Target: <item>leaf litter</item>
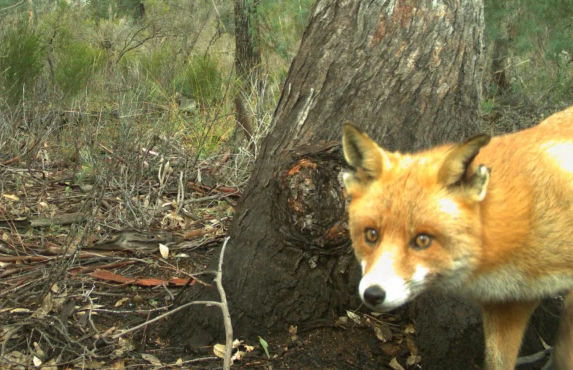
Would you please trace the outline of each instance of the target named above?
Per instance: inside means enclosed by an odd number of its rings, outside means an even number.
[[[218,357],[205,353],[187,356],[183,348],[167,343],[158,334],[157,324],[153,324],[124,337],[115,335],[167,312],[173,307],[174,297],[182,290],[202,283],[201,276],[211,258],[210,249],[222,241],[230,223],[234,206],[244,184],[206,186],[196,179],[185,184],[185,201],[178,198],[181,189],[164,181],[159,189],[153,180],[142,181],[135,195],[125,196],[126,189],[119,182],[109,181],[107,186],[83,184],[77,185],[63,179],[74,177],[65,170],[44,171],[42,177],[36,177],[24,169],[11,177],[6,175],[0,201],[0,361],[0,368],[25,369],[34,366],[44,369],[103,369],[195,367],[202,363],[219,362]],[[405,366],[416,366],[420,359],[409,340],[414,329],[397,323],[393,316],[349,311],[332,324],[304,327],[291,327],[281,335],[262,338],[251,346],[238,340],[234,344],[234,361],[250,368],[268,368],[267,363],[279,361],[283,366],[302,369],[302,364],[317,363],[312,368],[331,368],[328,358],[336,359],[336,369]],[[379,344],[370,343],[364,331],[370,331],[372,337],[378,338]],[[210,350],[220,356],[224,347],[216,346]],[[361,353],[371,353],[368,359],[356,357]],[[209,164],[204,164],[198,172],[209,171]],[[323,350],[329,346],[336,351],[332,354]],[[116,161],[117,166],[126,166],[127,161]]]
[[[122,185],[78,187],[62,179],[72,177],[70,173],[44,171],[44,176],[39,178],[23,169],[12,176],[4,175],[0,206],[0,369],[25,369],[31,367],[46,369],[89,369],[151,367],[156,368],[218,360],[215,356],[189,360],[181,357],[181,348],[170,346],[157,333],[157,328],[114,339],[113,334],[118,330],[130,328],[171,309],[174,298],[180,291],[202,283],[200,277],[211,257],[210,250],[221,242],[226,233],[233,210],[232,204],[241,193],[236,186],[210,187],[194,182],[184,184],[189,203],[177,205],[177,191],[170,190],[168,181],[164,183],[165,189],[157,189],[151,180],[143,182],[138,195],[131,197],[132,207],[136,203],[142,219],[147,217],[147,228],[129,228],[128,214]],[[208,164],[200,170],[209,171]],[[134,356],[134,349],[141,353]]]

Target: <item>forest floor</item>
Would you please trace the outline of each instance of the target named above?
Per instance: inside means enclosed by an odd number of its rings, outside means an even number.
[[[45,369],[166,369],[170,368],[209,369],[222,368],[223,361],[215,355],[215,347],[188,348],[167,342],[161,335],[164,319],[144,324],[178,306],[177,300],[182,291],[201,284],[209,262],[215,259],[232,217],[232,208],[241,192],[233,187],[219,186],[212,188],[190,181],[186,185],[193,201],[206,203],[186,221],[184,228],[177,227],[182,221],[169,202],[178,192],[166,190],[162,208],[155,215],[157,228],[142,231],[114,229],[114,216],[122,205],[120,190],[109,187],[96,200],[101,210],[94,216],[86,205],[94,200],[94,189],[87,185],[74,185],[69,179],[74,175],[65,167],[51,171],[12,170],[19,173],[17,182],[12,182],[10,176],[4,176],[0,205],[0,369],[25,369],[35,367]],[[299,332],[294,328],[266,339],[268,356],[259,338],[248,338],[235,352],[242,351],[232,368],[257,369],[400,369],[409,361],[416,362],[413,327],[397,315],[374,316],[349,312],[346,316]],[[142,328],[129,332],[125,331],[142,324]]]

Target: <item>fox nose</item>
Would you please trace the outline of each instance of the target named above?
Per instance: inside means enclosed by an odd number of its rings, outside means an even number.
[[[386,293],[380,286],[376,285],[372,285],[365,290],[363,294],[363,299],[367,304],[372,306],[376,306],[384,302],[386,295]]]

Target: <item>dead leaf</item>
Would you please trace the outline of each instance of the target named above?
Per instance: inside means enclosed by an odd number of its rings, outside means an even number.
[[[405,370],[398,362],[396,358],[395,357],[390,361],[389,365],[392,369],[397,370]]]
[[[346,312],[348,317],[355,322],[355,323],[360,325],[362,322],[361,317],[357,314],[351,311],[347,310]]]
[[[421,359],[421,357],[416,355],[410,355],[407,360],[407,365],[410,366],[414,365],[415,364],[420,363]]]
[[[219,358],[224,358],[225,356],[225,352],[226,346],[223,344],[215,344],[213,348],[213,353]]]
[[[35,357],[37,356],[40,358],[44,358],[46,357],[45,353],[41,347],[37,342],[34,342],[33,344],[36,355]],[[38,366],[40,365],[35,365]]]
[[[191,230],[185,233],[183,237],[186,240],[192,239],[196,237],[202,236],[211,233],[209,232],[213,232],[213,230],[197,229],[193,230]]]
[[[58,370],[58,366],[57,365],[58,361],[54,358],[45,363],[44,363],[40,370]]]
[[[113,364],[113,369],[116,370],[124,370],[125,368],[125,363],[126,359],[119,359],[118,361]]]
[[[378,339],[383,342],[387,342],[391,341],[393,336],[391,329],[386,325],[377,326],[379,325],[375,326],[374,327],[374,331]]]
[[[410,323],[411,324],[408,324],[406,328],[404,330],[405,333],[410,334],[414,334],[415,332],[415,328],[414,324]]]
[[[170,212],[164,216],[160,224],[166,227],[184,227],[184,225],[185,221],[183,217],[179,215],[175,212]]]
[[[114,307],[118,307],[122,305],[124,303],[130,299],[128,297],[124,297],[117,301],[114,305]]]
[[[24,365],[29,365],[29,357],[18,351],[13,351],[9,353],[3,358],[3,359],[13,363],[13,364]],[[22,366],[16,366],[18,367],[14,367],[14,369],[24,369],[24,367]]]
[[[169,248],[165,245],[161,243],[159,245],[159,249],[161,256],[165,259],[167,259],[169,255]]]
[[[400,349],[400,348],[396,346],[392,343],[388,342],[380,344],[380,346],[381,350],[387,355],[393,357],[397,355]]]
[[[103,366],[106,364],[102,361],[87,361],[83,363],[82,364],[82,368],[86,369],[90,369],[95,370],[103,368]]]
[[[20,199],[16,195],[12,194],[3,194],[2,196],[7,199],[10,200],[15,201],[19,201]]]
[[[149,362],[154,366],[161,367],[159,366],[163,366],[163,365],[159,359],[153,355],[149,354],[142,353],[141,355],[143,359],[144,359]]]
[[[34,356],[33,357],[33,362],[36,367],[40,367],[38,366],[42,365],[42,359],[41,361],[38,357]]]
[[[41,305],[32,315],[32,317],[37,318],[42,318],[46,316],[53,308],[54,307],[54,303],[52,299],[52,294],[53,293],[49,292],[48,293],[44,298]]]
[[[412,337],[408,336],[406,339],[406,343],[409,350],[412,355],[418,355],[418,351],[415,341]]]
[[[173,257],[180,258],[188,258],[190,257],[189,254],[183,253],[179,253],[177,254]]]
[[[290,325],[288,330],[290,335],[290,339],[294,342],[299,339],[299,338],[297,334],[298,330],[298,328],[299,327],[295,326]]]
[[[240,361],[246,354],[246,352],[242,351],[238,351],[232,356],[231,360],[234,361]]]

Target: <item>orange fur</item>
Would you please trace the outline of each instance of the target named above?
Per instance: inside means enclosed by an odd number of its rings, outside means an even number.
[[[482,135],[458,145],[445,145],[415,154],[390,153],[380,148],[365,134],[350,125],[344,127],[343,143],[345,158],[357,171],[345,175],[346,188],[351,197],[349,209],[349,229],[355,252],[364,270],[359,290],[365,302],[375,309],[386,310],[392,309],[415,297],[428,288],[439,288],[468,296],[482,304],[486,337],[486,370],[513,370],[525,326],[539,299],[573,289],[573,106],[548,118],[539,125],[516,133],[492,138]],[[568,346],[557,345],[560,369],[573,369],[573,355]],[[573,343],[573,313],[568,313],[566,329],[560,329],[560,338],[568,344]],[[422,239],[431,238],[430,246],[416,244],[420,234]],[[573,310],[573,298],[569,298],[566,310]]]

